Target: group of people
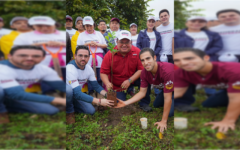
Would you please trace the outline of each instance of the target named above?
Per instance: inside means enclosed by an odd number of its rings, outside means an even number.
[[[16,16],[10,21],[10,25],[13,30],[5,29],[3,28],[4,24],[3,18],[0,18],[0,50],[2,55],[0,63],[0,124],[9,122],[8,113],[9,112],[47,114],[52,115],[58,113],[60,109],[59,105],[66,107],[66,101],[65,94],[66,90],[64,80],[65,80],[66,48],[66,32],[57,30],[56,25],[56,21],[47,16],[35,16],[28,18],[21,16]],[[59,67],[62,72],[62,76],[59,76],[53,67],[55,63],[51,55],[56,53],[59,64]],[[63,93],[58,96],[49,96],[49,94],[57,90]]]

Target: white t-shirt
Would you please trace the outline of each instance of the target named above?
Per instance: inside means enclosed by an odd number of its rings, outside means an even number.
[[[88,80],[91,81],[96,81],[95,75],[93,69],[87,64],[84,69],[85,70],[82,70],[76,67],[75,64],[68,64],[66,67],[66,83],[72,87],[72,89],[78,86],[80,86],[82,88],[87,84]]]
[[[14,68],[10,66],[4,64],[0,64],[0,84],[3,89],[5,89],[17,86],[21,86],[25,89],[33,84],[38,83],[43,80],[44,81],[62,81],[59,77],[57,73],[52,69],[44,65],[40,64],[35,65],[33,69],[29,70],[25,70],[17,68]]]
[[[227,26],[223,24],[213,27],[210,28],[211,31],[219,33],[222,38],[223,44],[223,49],[216,54],[220,54],[219,55],[226,53],[238,55],[240,55],[240,40],[239,42],[240,36],[240,25],[232,26]]]
[[[66,30],[69,34],[70,38],[71,39],[74,34],[75,34],[77,30],[76,30],[72,28],[71,30],[66,29]]]
[[[82,32],[78,37],[77,42],[77,46],[81,45],[85,45],[84,44],[89,42],[94,41],[101,44],[106,44],[107,46],[105,39],[101,33],[102,32],[96,31],[92,34],[88,34],[85,30],[85,32]],[[102,58],[100,56],[96,56],[98,63],[97,68],[100,68],[102,63]],[[96,53],[102,53],[104,52],[102,48],[98,47],[97,48]],[[92,61],[92,55],[90,55],[90,59],[89,59],[88,63],[91,67]],[[96,47],[90,47],[92,52],[94,52]]]
[[[190,32],[186,31],[185,33],[189,36],[194,39],[194,43],[193,48],[194,48],[201,49],[199,50],[205,51],[206,48],[209,42],[209,39],[207,35],[204,31],[196,32]]]
[[[174,25],[171,23],[170,22],[167,26],[163,26],[162,24],[155,29],[160,33],[161,37],[162,45],[162,50],[160,51],[160,55],[164,54],[168,55],[172,55],[172,40],[174,36]]]
[[[56,31],[55,33],[47,34],[43,34],[36,31],[32,31],[32,32],[23,33],[18,36],[14,41],[14,44],[12,45],[30,45],[38,43],[43,43],[51,41],[55,41],[59,42],[66,43],[66,32],[64,31]],[[61,67],[65,68],[66,64],[66,47],[63,47],[61,52],[59,54],[59,60]],[[46,51],[46,55],[45,59],[40,63],[51,67],[53,66],[52,58],[51,54]],[[46,48],[50,51],[54,53],[55,53],[61,48],[59,47],[51,47],[47,46]]]
[[[134,45],[136,47],[138,35],[137,33],[135,36],[131,36],[132,38],[132,45]]]
[[[11,31],[13,31],[8,29],[2,28],[0,30],[0,39],[3,35],[10,34]]]
[[[154,51],[155,50],[156,40],[155,32],[154,31],[152,32],[146,32],[150,40],[150,48]]]

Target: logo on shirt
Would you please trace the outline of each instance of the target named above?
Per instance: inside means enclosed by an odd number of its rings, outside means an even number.
[[[10,79],[8,80],[0,80],[0,83],[4,83],[11,82],[14,80]]]
[[[92,21],[88,18],[86,18],[85,21]]]
[[[160,85],[153,85],[153,88],[162,89],[164,88],[164,84],[162,83],[158,84]]]
[[[232,88],[235,89],[240,90],[240,81],[238,81],[232,84]]]
[[[156,38],[150,38],[150,41],[155,41]]]
[[[69,82],[69,84],[71,84],[77,81],[78,80],[71,80],[67,82]]]
[[[161,36],[163,34],[172,33],[172,30],[166,30],[168,31],[164,31],[160,32]]]
[[[166,89],[168,89],[169,90],[173,88],[173,82],[171,80],[169,81],[165,84]]]
[[[228,85],[224,83],[218,83],[220,84],[210,85],[201,84],[201,87],[204,88],[206,87],[207,88],[222,89],[227,89],[228,87]]]

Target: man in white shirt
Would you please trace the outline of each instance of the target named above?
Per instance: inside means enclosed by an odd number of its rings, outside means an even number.
[[[137,31],[137,25],[135,23],[131,23],[133,24],[130,24],[130,30],[132,41],[132,45],[136,47],[138,47],[136,45],[138,36]]]
[[[74,34],[75,34],[76,30],[72,28],[73,24],[73,20],[71,16],[67,15],[66,18],[66,23],[65,28],[66,26],[66,30],[69,34],[70,38],[71,39]]]
[[[160,60],[161,62],[161,57],[164,58],[163,56],[167,56],[168,60],[168,62],[173,63],[174,45],[174,26],[173,24],[169,22],[170,14],[169,16],[169,11],[166,9],[164,9],[159,12],[159,17],[161,21],[162,24],[155,29],[159,32],[160,32],[162,40],[162,50],[160,52]]]
[[[240,41],[239,43],[240,35],[240,11],[233,9],[228,9],[224,10],[221,10],[217,12],[217,16],[219,21],[223,24],[210,28],[211,31],[219,33],[222,38],[223,44],[224,45],[222,50],[217,53],[219,55],[219,59],[220,61],[222,56],[223,57],[234,55],[238,60],[239,63],[240,59]]]
[[[8,34],[13,30],[6,29],[1,27],[5,26],[4,25],[3,19],[4,18],[0,17],[0,38],[4,35]]]
[[[104,20],[100,20],[98,24],[98,28],[99,30],[102,34],[106,33],[107,27],[106,22]]]

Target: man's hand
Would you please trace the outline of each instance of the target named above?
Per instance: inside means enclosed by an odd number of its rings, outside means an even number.
[[[101,106],[106,106],[110,107],[114,106],[114,101],[105,99],[101,99]]]
[[[115,108],[119,108],[124,107],[126,106],[125,101],[123,101],[119,99],[117,99],[118,101],[117,106],[113,107]]]
[[[93,47],[98,46],[98,43],[94,42],[96,41],[91,41],[91,44],[89,44]]]
[[[127,89],[130,85],[130,84],[129,80],[125,80],[121,85],[122,88]]]
[[[54,98],[54,99],[51,103],[51,104],[56,105],[61,105],[66,106],[66,98],[59,98],[58,97]]]
[[[162,132],[163,134],[164,130],[167,130],[167,122],[161,121],[160,122],[156,122],[154,125],[154,126],[157,125],[157,129],[160,129],[161,134]]]
[[[64,46],[64,44],[60,42],[54,41],[49,41],[49,43],[48,41],[46,45],[50,47],[57,47]]]
[[[113,89],[113,84],[110,82],[107,84],[106,85],[107,90]]]
[[[216,122],[209,122],[204,124],[205,126],[212,125],[214,125],[210,128],[214,129],[218,128],[218,132],[226,133],[227,132],[229,128],[233,130],[235,129],[235,123],[232,123],[228,121],[220,121]]]

